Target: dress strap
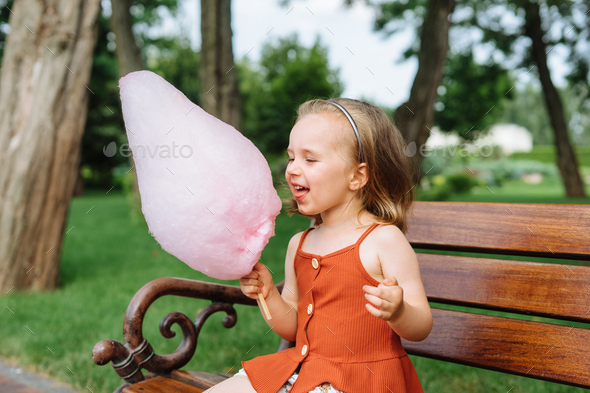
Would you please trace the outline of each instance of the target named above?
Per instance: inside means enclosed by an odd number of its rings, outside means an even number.
[[[362,234],[355,245],[357,245],[361,243],[369,234],[370,232],[376,228],[379,224],[380,223],[374,223]]]
[[[307,234],[310,230],[315,229],[315,227],[310,227],[305,230],[300,238],[300,240],[297,248],[298,252],[301,248],[303,241]]]
[[[369,233],[379,225],[379,223],[374,223],[365,231],[353,246],[357,246],[358,245],[367,237]],[[315,229],[315,227],[310,227],[305,230],[300,238],[300,240],[297,249],[298,251],[301,250],[301,247],[304,240],[309,231]]]

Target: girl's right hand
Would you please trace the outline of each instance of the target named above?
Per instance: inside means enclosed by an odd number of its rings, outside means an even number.
[[[273,286],[274,286],[271,273],[269,271],[266,266],[259,262],[258,261],[253,268],[252,272],[240,279],[240,287],[243,293],[248,297],[252,299],[258,299],[258,293],[262,293],[265,300],[267,298]]]

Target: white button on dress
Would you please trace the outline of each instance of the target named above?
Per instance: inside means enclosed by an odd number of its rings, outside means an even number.
[[[315,258],[313,258],[311,262],[314,269],[318,269],[319,265],[319,263],[317,259]]]

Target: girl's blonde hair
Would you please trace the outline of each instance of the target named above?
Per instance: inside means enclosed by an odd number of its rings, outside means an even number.
[[[329,98],[346,108],[357,125],[365,158],[368,168],[369,179],[365,185],[357,191],[355,197],[361,201],[363,207],[358,213],[357,218],[365,210],[377,217],[383,222],[397,226],[405,234],[407,230],[408,213],[414,198],[413,176],[414,172],[414,162],[404,154],[405,142],[400,132],[382,109],[366,102],[344,98]],[[350,132],[340,136],[336,143],[336,151],[341,152],[349,170],[360,164],[358,143],[351,125]],[[298,109],[296,123],[305,116],[323,113],[331,113],[350,125],[349,121],[339,108],[323,100],[315,99],[302,103]],[[298,214],[304,215],[299,211],[296,198],[290,197],[282,201],[287,204],[286,210],[288,215]],[[315,219],[315,225],[321,224],[322,220],[320,214],[308,217]],[[284,177],[281,184],[290,191],[288,183]]]

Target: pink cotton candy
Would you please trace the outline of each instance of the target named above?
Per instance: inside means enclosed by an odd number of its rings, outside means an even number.
[[[147,71],[137,71],[122,77],[119,82],[123,114],[137,173],[143,213],[151,233],[163,249],[196,270],[217,279],[236,279],[248,274],[259,259],[263,249],[274,234],[275,219],[283,205],[273,186],[271,173],[267,161],[254,144],[234,128],[211,115],[193,103],[182,93],[157,74]]]

